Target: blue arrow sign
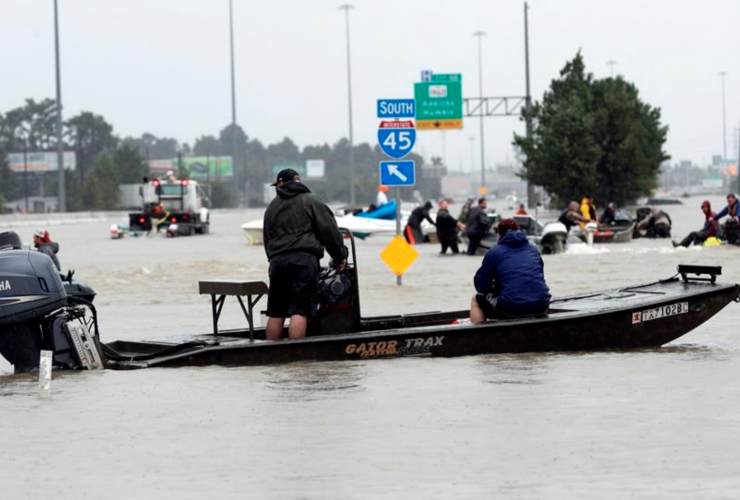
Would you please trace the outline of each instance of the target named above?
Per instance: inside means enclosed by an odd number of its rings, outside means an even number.
[[[399,159],[404,157],[410,153],[415,143],[416,137],[416,131],[412,121],[382,121],[378,130],[378,142],[383,152],[388,156],[395,159]]]
[[[415,118],[415,99],[379,99],[377,102],[377,118]]]
[[[380,163],[380,184],[388,186],[408,186],[415,185],[415,164],[413,160],[405,160],[403,161],[389,161]]]

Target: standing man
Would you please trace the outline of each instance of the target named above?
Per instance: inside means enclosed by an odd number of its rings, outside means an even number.
[[[34,247],[40,252],[45,254],[51,258],[58,271],[61,271],[61,267],[57,254],[59,250],[59,244],[51,240],[48,230],[44,229],[37,229],[34,233],[33,239]]]
[[[388,186],[380,185],[377,192],[375,205],[377,209],[389,202],[386,193],[388,190]]]
[[[487,206],[487,202],[485,198],[479,198],[477,207],[471,209],[466,225],[466,234],[469,240],[467,251],[467,255],[475,255],[482,239],[490,232],[491,222],[486,212]]]
[[[323,257],[325,248],[331,257],[333,266],[343,269],[346,264],[347,250],[331,210],[302,183],[299,175],[294,169],[283,169],[278,175],[275,184],[277,193],[264,214],[263,235],[265,249],[270,265],[269,269],[270,285],[268,298],[266,335],[268,340],[277,340],[281,338],[286,317],[290,317],[289,335],[292,340],[305,337],[308,319],[315,315],[318,302],[318,288],[319,260]]]
[[[427,201],[424,205],[414,209],[408,219],[408,221],[404,231],[404,235],[408,243],[412,245],[425,242],[421,227],[423,220],[427,220],[431,224],[436,226],[435,221],[430,216],[429,212],[433,206],[431,202]]]
[[[465,225],[461,223],[451,216],[448,209],[448,201],[444,199],[439,202],[439,207],[436,219],[437,235],[439,241],[441,245],[441,254],[445,255],[449,247],[453,255],[459,254],[457,235],[457,229],[465,229]]]

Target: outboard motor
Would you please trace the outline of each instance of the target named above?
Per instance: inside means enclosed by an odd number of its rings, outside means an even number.
[[[38,368],[41,350],[52,350],[54,367],[63,369],[104,368],[104,360],[98,338],[97,319],[94,307],[84,299],[68,296],[52,260],[43,253],[21,249],[20,240],[15,233],[1,233],[0,239],[0,272],[0,352],[15,368],[16,372],[31,371]]]

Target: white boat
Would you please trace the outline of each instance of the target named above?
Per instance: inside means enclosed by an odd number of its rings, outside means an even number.
[[[386,234],[390,235],[395,234],[396,228],[396,224],[395,220],[387,220],[358,217],[351,215],[345,215],[343,216],[336,216],[336,220],[339,227],[349,229],[356,237],[363,238],[373,235]],[[263,244],[263,220],[255,220],[244,224],[241,227],[249,244],[254,245]],[[407,216],[405,216],[402,221],[401,228],[405,227]]]

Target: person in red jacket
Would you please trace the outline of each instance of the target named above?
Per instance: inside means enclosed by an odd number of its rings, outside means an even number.
[[[674,247],[682,246],[685,247],[689,247],[692,243],[695,245],[699,245],[703,244],[705,240],[711,237],[716,237],[718,232],[719,224],[717,220],[715,220],[715,214],[711,209],[711,203],[706,199],[701,205],[701,209],[705,217],[705,222],[702,230],[692,232],[688,235],[679,243],[672,241]]]

